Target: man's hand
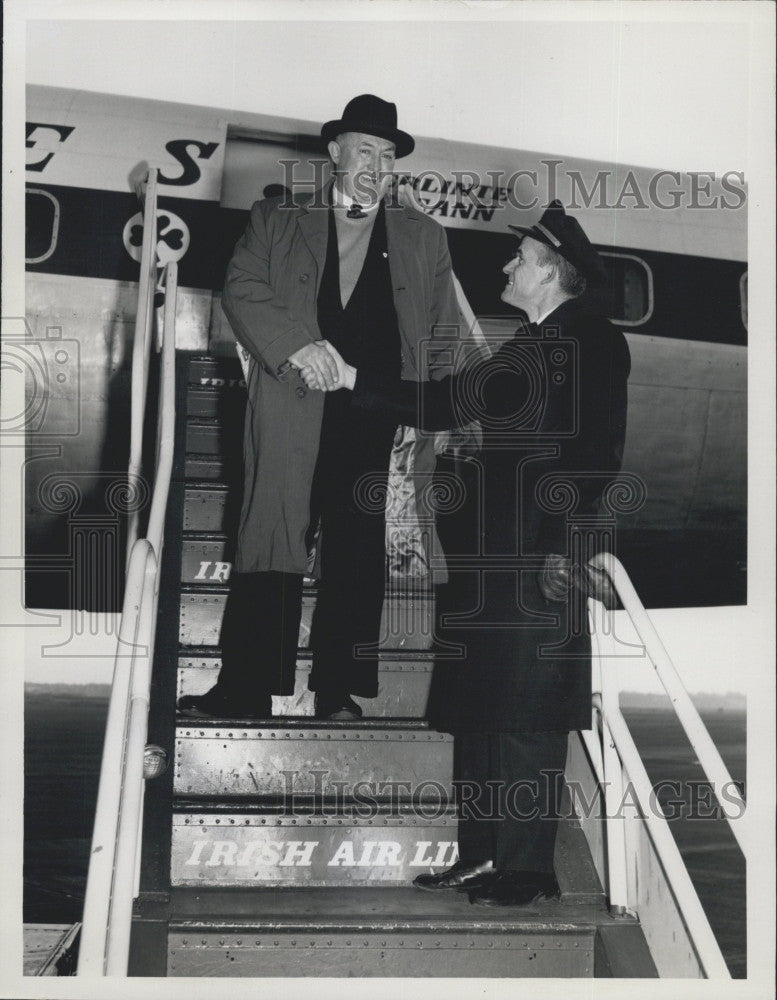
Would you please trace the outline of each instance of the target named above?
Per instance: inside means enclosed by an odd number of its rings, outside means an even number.
[[[333,384],[328,384],[320,375],[313,365],[307,363],[300,366],[300,374],[308,388],[324,391],[331,391],[344,388],[352,389],[355,383],[356,369],[346,364],[337,350],[327,340],[319,341],[336,371],[336,377]]]
[[[564,556],[553,554],[546,555],[544,566],[538,573],[538,584],[543,597],[548,601],[559,602],[566,600],[572,587],[572,569],[570,560]]]
[[[539,588],[544,598],[548,601],[558,602],[566,600],[573,587],[586,597],[601,601],[607,609],[613,610],[617,605],[615,593],[609,577],[603,570],[594,568],[588,563],[582,566],[573,563],[566,557],[555,554],[546,555],[544,566],[538,575]]]
[[[596,568],[587,563],[581,568],[586,582],[586,590],[587,596],[602,602],[608,610],[614,610],[617,606],[616,593],[609,576],[603,569]]]
[[[323,390],[329,390],[340,388],[343,380],[344,372],[344,365],[339,355],[325,339],[305,346],[289,357],[289,362],[298,368],[308,387]]]

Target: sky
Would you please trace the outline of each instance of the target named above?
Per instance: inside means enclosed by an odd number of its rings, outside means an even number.
[[[723,171],[748,168],[751,144],[762,139],[749,125],[754,96],[769,86],[750,47],[765,36],[757,31],[759,10],[763,29],[768,22],[768,3],[554,3],[467,4],[457,0],[435,2],[284,2],[210,3],[44,2],[12,3],[10,9],[21,7],[27,16],[26,81],[323,121],[335,116],[354,93],[373,92],[398,104],[401,126],[413,134],[674,169]]]

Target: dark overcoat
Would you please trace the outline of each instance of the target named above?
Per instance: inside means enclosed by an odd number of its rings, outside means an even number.
[[[586,558],[594,552],[575,553],[572,526],[587,529],[596,549],[600,534],[613,526],[599,515],[599,499],[620,470],[626,426],[626,386],[631,362],[625,339],[608,321],[588,313],[577,300],[567,300],[537,326],[525,326],[492,357],[468,372],[419,389],[389,384],[368,375],[357,377],[353,404],[373,409],[388,408],[405,423],[412,423],[413,414],[428,430],[481,417],[485,442],[477,467],[476,485],[469,484],[468,508],[475,527],[458,551],[447,549],[449,581],[439,592],[442,617],[438,630],[438,649],[429,714],[436,727],[451,732],[541,732],[591,728],[590,638],[587,631],[585,599],[577,592],[565,603],[546,602],[538,587],[538,573],[548,553]]]
[[[322,337],[317,324],[317,298],[326,258],[328,230],[328,191],[319,191],[290,208],[278,197],[254,203],[247,228],[228,266],[222,305],[238,341],[251,355],[247,373],[247,407],[244,436],[244,489],[235,566],[238,572],[276,571],[302,573],[308,571],[305,535],[310,515],[310,491],[318,450],[325,394],[307,389],[297,373],[284,367],[291,354]],[[401,342],[403,379],[421,381],[450,372],[450,350],[436,350],[438,342],[446,349],[461,327],[445,232],[438,223],[411,207],[386,204],[386,225],[390,271]],[[434,443],[427,438],[417,443],[415,461],[419,491],[434,468]]]

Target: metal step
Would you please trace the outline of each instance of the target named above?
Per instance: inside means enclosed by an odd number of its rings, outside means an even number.
[[[404,596],[388,595],[384,603],[381,630],[380,646],[385,649],[422,650],[431,648],[433,636],[433,598],[426,592]],[[218,644],[227,593],[227,587],[184,585],[181,590],[179,641],[183,646],[212,646]],[[316,597],[309,593],[303,595],[299,641],[298,646],[308,648],[310,640],[310,630]]]
[[[251,891],[173,890],[168,938],[168,976],[386,977],[577,978],[594,976],[594,943],[598,929],[614,922],[602,905],[571,905],[560,902],[543,902],[526,907],[494,910],[470,905],[466,893],[424,893],[410,887],[339,889],[298,888],[285,890],[255,888]]]
[[[379,694],[374,698],[354,698],[363,708],[365,716],[419,718],[425,716],[431,682],[433,666],[432,653],[412,650],[407,655],[412,659],[398,659],[399,654],[388,651],[381,655],[379,663]],[[203,694],[216,684],[221,663],[218,647],[203,647],[198,650],[188,649],[179,657],[177,697]],[[309,651],[301,649],[297,662],[294,694],[287,696],[272,696],[273,716],[311,717],[314,713],[314,695],[308,688],[311,660]]]
[[[190,532],[183,536],[182,545],[181,578],[182,583],[226,583],[231,573],[234,548],[234,541],[223,532],[217,531]]]
[[[174,794],[190,797],[253,798],[301,795],[347,799],[360,794],[380,800],[392,799],[401,794],[404,798],[448,803],[452,797],[453,736],[431,730],[424,725],[406,722],[400,725],[361,722],[348,725],[317,724],[311,728],[292,722],[242,727],[212,721],[176,727]]]
[[[457,860],[457,822],[454,808],[439,803],[397,804],[383,805],[365,793],[360,803],[348,804],[338,801],[320,803],[312,813],[303,801],[294,804],[294,811],[269,811],[260,807],[236,809],[218,804],[179,803],[172,817],[171,882],[172,886],[333,886],[407,883],[421,871],[444,870]]]
[[[188,371],[188,385],[202,387],[241,387],[245,390],[245,382],[240,364],[236,356],[231,358],[207,356],[192,356],[189,362]]]
[[[182,539],[181,552],[181,583],[188,584],[221,586],[228,583],[232,569],[236,541],[232,535],[218,528],[213,529],[201,528],[194,530],[185,528]],[[209,492],[204,486],[197,489],[205,499],[196,506],[194,517],[190,519],[212,523],[222,523],[229,515],[225,509],[228,501],[226,493],[219,496],[219,512],[214,517],[212,498],[207,497]],[[317,591],[317,581],[311,577],[304,577],[304,594],[314,598]],[[428,593],[417,588],[411,594]],[[206,509],[210,512],[202,517]]]
[[[208,532],[223,533],[227,527],[227,514],[230,498],[230,488],[221,484],[210,482],[188,483],[185,488],[184,505],[183,530],[193,532]]]
[[[226,491],[217,494],[215,487],[208,489],[202,484],[191,497],[184,511],[184,532],[182,543],[181,582],[185,584],[227,584],[231,575],[235,546],[234,534],[223,530],[224,523],[230,515],[227,511],[228,495]],[[431,600],[433,596],[427,579],[403,578],[390,578],[387,584],[387,594],[397,600],[426,598]],[[315,578],[305,577],[304,594],[309,597],[315,597],[318,585]],[[233,509],[231,513],[234,521],[237,511]],[[193,522],[198,527],[189,527]]]
[[[189,386],[186,395],[188,417],[211,418],[220,419],[226,414],[228,418],[242,419],[244,415],[247,397],[244,383],[240,382],[217,387],[207,386]]]
[[[330,783],[323,794],[310,794],[310,787],[293,775],[289,787],[279,795],[236,804],[234,800],[176,798],[173,817],[173,885],[217,884],[355,885],[409,881],[420,871],[445,869],[457,858],[457,817],[446,788],[424,781],[410,787],[398,781],[379,790],[375,784]],[[554,856],[554,869],[565,903],[604,905],[605,897],[585,835],[565,787],[562,796]],[[333,736],[349,725],[329,724]],[[400,732],[407,724],[398,720],[391,727]],[[235,738],[239,729],[224,727]],[[262,857],[262,843],[271,842]],[[281,762],[285,751],[277,751]],[[354,733],[361,727],[351,724]]]
[[[234,467],[217,455],[211,454],[190,454],[186,453],[184,461],[184,475],[186,480],[207,480],[222,484],[227,480],[232,484],[240,483],[240,471],[236,463]]]
[[[185,448],[187,456],[194,454],[220,456],[225,452],[227,444],[235,453],[241,454],[241,439],[235,440],[224,432],[223,424],[218,420],[210,418],[188,418],[186,426],[186,433]]]

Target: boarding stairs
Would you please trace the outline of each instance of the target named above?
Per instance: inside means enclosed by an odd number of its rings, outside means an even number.
[[[272,719],[196,720],[176,715],[176,698],[209,690],[220,668],[219,634],[228,591],[240,495],[245,386],[236,356],[201,355],[173,349],[176,270],[167,267],[157,464],[164,470],[162,527],[153,500],[148,530],[130,525],[131,553],[93,840],[78,974],[186,977],[586,977],[726,974],[719,950],[688,927],[687,906],[673,890],[671,848],[650,831],[629,845],[604,823],[604,800],[582,819],[564,803],[554,860],[562,897],[515,909],[471,906],[466,893],[423,893],[410,885],[416,873],[446,869],[456,858],[456,815],[452,793],[453,739],[425,722],[433,659],[434,599],[429,589],[391,586],[385,601],[378,698],[363,702],[366,718],[355,722],[323,722],[313,718],[313,695],[308,691],[310,623],[316,596],[315,580],[306,580],[294,695],[274,698]],[[616,736],[618,696],[607,728],[601,696],[593,707],[593,733],[571,735],[567,772],[594,800],[610,766],[624,777],[628,736]],[[683,954],[660,969],[644,932],[656,939],[669,932]],[[142,264],[139,316],[152,328],[154,270]],[[641,890],[634,882],[637,848],[652,867],[638,873],[661,907],[631,905]],[[144,237],[151,232],[153,171],[146,191]],[[147,359],[153,334],[142,335]],[[133,651],[129,667],[119,652]]]
[[[168,774],[147,784],[143,860],[130,957],[130,974],[181,976],[594,976],[615,959],[607,933],[629,937],[631,954],[642,959],[639,975],[654,969],[634,919],[611,916],[579,823],[563,821],[556,859],[563,898],[516,911],[495,911],[470,905],[466,894],[425,894],[409,885],[416,874],[448,868],[456,858],[456,819],[452,793],[453,737],[430,729],[424,717],[432,670],[433,597],[427,590],[391,588],[385,603],[379,698],[362,702],[368,719],[334,724],[313,719],[313,695],[307,689],[310,623],[316,595],[315,581],[306,580],[294,695],[275,699],[272,720],[197,720],[175,716],[175,698],[209,690],[220,667],[219,633],[229,585],[235,515],[240,488],[239,462],[245,389],[237,359],[178,354],[177,449],[166,524],[149,740],[174,749]]]

